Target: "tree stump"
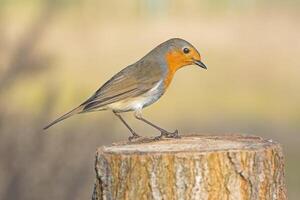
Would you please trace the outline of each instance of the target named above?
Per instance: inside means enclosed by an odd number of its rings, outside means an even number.
[[[271,140],[265,140],[259,137],[253,136],[234,135],[220,136],[207,136],[192,135],[185,136],[180,139],[166,139],[159,141],[151,141],[139,143],[121,143],[106,147],[102,147],[97,150],[95,167],[96,173],[96,182],[94,187],[93,200],[177,200],[287,200],[284,178],[284,161],[282,151],[280,144]]]

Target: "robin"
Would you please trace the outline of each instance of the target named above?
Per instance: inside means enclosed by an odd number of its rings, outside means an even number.
[[[183,39],[177,38],[173,38],[159,45],[134,64],[128,66],[115,75],[94,93],[90,98],[74,109],[54,121],[44,128],[45,129],[73,115],[82,113],[106,110],[111,110],[122,122],[130,131],[133,135],[128,138],[131,140],[140,137],[128,124],[121,115],[122,112],[134,111],[135,118],[144,122],[160,131],[161,135],[156,138],[159,139],[163,137],[170,138],[174,138],[179,137],[177,129],[173,132],[169,132],[147,120],[142,115],[142,109],[154,103],[164,94],[171,82],[177,70],[185,66],[195,64],[207,70],[206,66],[202,63],[200,54],[193,45]]]

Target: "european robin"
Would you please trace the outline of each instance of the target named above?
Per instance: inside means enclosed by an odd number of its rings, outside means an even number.
[[[183,39],[173,38],[159,45],[134,64],[128,66],[115,75],[96,91],[93,95],[80,105],[74,109],[57,119],[44,128],[45,129],[75,114],[104,110],[111,110],[122,122],[130,131],[133,135],[128,138],[131,140],[140,137],[128,124],[121,115],[122,112],[134,111],[135,118],[144,122],[153,127],[161,132],[160,136],[156,137],[159,139],[163,137],[172,138],[178,137],[178,131],[169,132],[145,119],[142,115],[142,109],[154,103],[165,93],[173,78],[176,71],[182,67],[194,64],[206,69],[206,66],[202,63],[200,54],[193,45]]]

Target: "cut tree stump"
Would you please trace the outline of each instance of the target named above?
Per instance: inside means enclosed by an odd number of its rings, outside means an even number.
[[[207,136],[191,135],[189,136],[184,136],[180,139],[166,139],[159,141],[149,141],[137,143],[121,143],[106,147],[102,147],[97,150],[95,167],[96,173],[96,181],[92,198],[94,200],[169,200],[282,200],[287,200],[284,176],[284,162],[282,150],[280,144],[271,140],[265,140],[259,137],[241,135]]]

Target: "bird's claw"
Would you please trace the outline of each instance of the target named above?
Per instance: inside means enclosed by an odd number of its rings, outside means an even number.
[[[155,140],[159,140],[163,138],[178,138],[176,139],[180,138],[177,128],[174,132],[170,132],[163,130],[161,131],[161,135],[156,137],[155,136]]]
[[[140,137],[139,135],[135,133],[127,139],[131,142],[141,137],[141,135]]]

